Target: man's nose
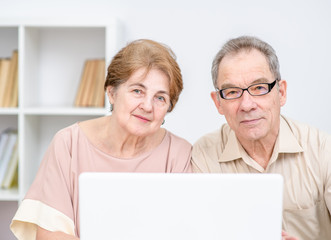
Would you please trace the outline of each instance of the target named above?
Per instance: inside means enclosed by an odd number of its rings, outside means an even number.
[[[257,106],[255,101],[254,96],[250,95],[250,94],[247,89],[247,91],[243,91],[243,93],[240,99],[241,100],[240,107],[242,111],[247,111],[245,112],[251,111],[251,110],[256,108],[256,106]]]

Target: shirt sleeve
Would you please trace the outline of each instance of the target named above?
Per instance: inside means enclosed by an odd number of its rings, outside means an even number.
[[[329,211],[329,215],[331,216],[331,136],[328,136],[325,142],[325,144],[326,145],[322,146],[322,151],[323,156],[321,156],[321,159],[323,159],[323,165],[322,170],[324,173],[324,178],[325,188],[324,197],[326,205]]]
[[[202,173],[209,172],[208,167],[208,165],[204,156],[204,149],[201,147],[200,142],[198,142],[193,145],[192,156],[191,163],[192,161],[192,168],[193,172],[198,173]]]
[[[192,156],[192,164],[193,172],[201,173],[216,173],[220,172],[220,168],[218,160],[219,158],[218,153],[219,149],[219,143],[218,145],[219,137],[219,133],[220,132],[216,131],[214,132],[206,135],[201,138],[193,145]]]
[[[17,238],[26,240],[35,239],[37,227],[38,226],[50,231],[60,231],[71,235],[75,235],[74,216],[73,212],[72,197],[71,173],[70,169],[71,157],[71,150],[70,133],[67,131],[59,131],[55,136],[46,152],[34,181],[14,217],[11,224],[11,230]]]

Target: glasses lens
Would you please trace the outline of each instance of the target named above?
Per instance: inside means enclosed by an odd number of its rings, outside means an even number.
[[[233,99],[238,98],[240,97],[242,93],[242,89],[238,88],[229,88],[225,89],[221,90],[221,91],[223,98],[228,99]]]
[[[269,85],[265,83],[260,83],[262,84],[256,84],[249,87],[248,90],[251,95],[263,95],[268,93],[269,91]]]

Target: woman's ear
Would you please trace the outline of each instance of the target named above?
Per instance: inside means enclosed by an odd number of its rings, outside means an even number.
[[[106,88],[106,92],[108,97],[109,103],[112,104],[114,103],[114,94],[115,96],[114,91],[114,87],[112,86],[107,86]]]

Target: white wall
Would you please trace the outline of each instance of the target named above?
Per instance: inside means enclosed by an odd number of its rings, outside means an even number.
[[[150,38],[168,44],[176,53],[184,78],[184,90],[174,111],[166,117],[165,127],[193,143],[202,135],[219,127],[226,120],[217,113],[209,94],[213,90],[210,72],[211,63],[214,56],[224,42],[230,38],[245,34],[256,35],[271,44],[278,54],[281,66],[282,77],[288,81],[288,101],[282,110],[287,116],[313,125],[331,134],[331,111],[330,103],[331,75],[330,71],[331,41],[331,1],[325,0],[279,0],[275,1],[253,0],[233,0],[229,1],[215,0],[193,1],[169,0],[165,1],[147,0],[61,0],[54,1],[36,0],[26,1],[22,0],[0,0],[0,17],[48,17],[63,18],[67,17],[78,18],[84,17],[91,18],[98,16],[115,16],[121,21],[124,28],[124,43],[139,38]]]

